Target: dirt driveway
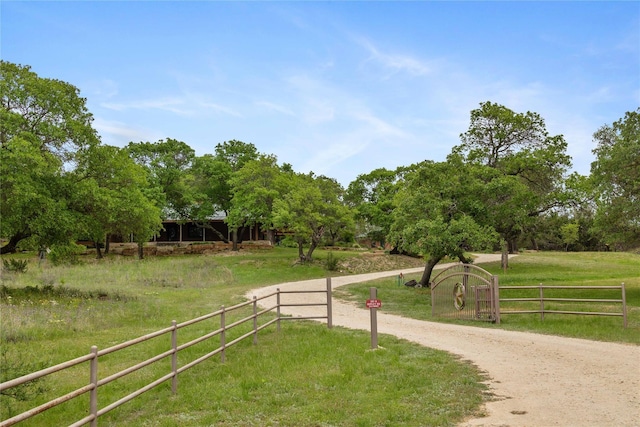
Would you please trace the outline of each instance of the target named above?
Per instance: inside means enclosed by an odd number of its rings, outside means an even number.
[[[488,374],[490,387],[496,398],[485,406],[486,416],[464,421],[461,426],[539,427],[556,426],[598,426],[640,426],[640,346],[610,343],[510,331],[426,322],[378,312],[378,333],[393,335],[429,347],[447,351],[473,363]],[[370,330],[369,310],[333,300],[333,325],[355,329]],[[322,279],[299,282],[285,283],[251,291],[247,297],[267,295],[278,288],[282,290],[305,289],[323,289],[326,281]],[[396,276],[402,271],[392,271],[331,278],[333,288],[352,283],[367,281],[382,277]],[[323,311],[313,307],[290,307],[281,309],[283,313],[294,316],[322,315]],[[475,264],[497,260],[493,254],[476,258]],[[293,300],[288,294],[282,303],[303,302]],[[312,299],[317,294],[304,294],[304,301]],[[405,275],[422,269],[405,270]],[[265,307],[276,302],[264,300]]]

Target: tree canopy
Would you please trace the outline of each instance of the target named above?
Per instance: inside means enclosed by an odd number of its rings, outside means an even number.
[[[489,223],[488,205],[484,203],[484,183],[478,175],[474,166],[463,163],[459,157],[453,155],[445,162],[436,162],[427,161],[414,165],[406,176],[404,184],[395,196],[395,208],[389,237],[400,249],[410,253],[424,255],[427,259],[425,270],[420,281],[421,286],[428,286],[433,267],[446,256],[466,262],[470,262],[465,253],[472,249],[479,250],[489,248],[497,242],[497,235]]]
[[[602,126],[594,135],[597,146],[594,150],[597,159],[591,164],[591,174],[597,208],[595,228],[607,237],[607,243],[625,248],[632,247],[640,244],[640,108],[633,112],[626,112],[625,117],[609,125]]]
[[[288,192],[281,198],[275,201],[273,221],[275,226],[290,234],[297,243],[300,260],[304,262],[312,260],[313,253],[320,243],[324,235],[331,227],[335,227],[339,224],[349,224],[353,212],[343,204],[340,198],[339,186],[335,181],[323,176],[316,177],[313,173],[291,175],[292,183]],[[306,255],[303,248],[305,244],[309,245]]]
[[[510,252],[518,251],[517,243],[522,234],[532,223],[538,215],[560,205],[560,196],[565,175],[571,165],[570,157],[566,153],[567,145],[562,135],[550,136],[547,131],[544,120],[535,112],[517,113],[500,104],[485,102],[471,112],[469,129],[461,135],[462,144],[453,148],[453,153],[461,155],[465,162],[487,166],[495,170],[502,178],[495,176],[488,178],[496,187],[494,227],[508,244]]]
[[[466,251],[507,246],[514,253],[523,242],[559,249],[608,247],[622,249],[640,246],[640,109],[625,114],[623,118],[594,132],[595,158],[588,177],[567,173],[572,164],[563,135],[549,135],[543,117],[533,112],[518,113],[498,103],[484,102],[471,112],[468,130],[460,135],[461,141],[442,163],[418,159],[410,166],[402,165],[393,170],[378,168],[359,176],[344,189],[334,178],[294,172],[292,164],[279,165],[275,155],[260,153],[254,144],[233,139],[217,144],[213,152],[200,156],[185,142],[170,138],[152,142],[131,142],[124,148],[103,145],[92,125],[93,118],[77,88],[60,80],[40,77],[27,67],[0,60],[0,179],[0,235],[6,242],[0,252],[14,252],[20,243],[38,248],[67,244],[79,238],[93,240],[100,255],[100,244],[109,235],[133,236],[141,245],[160,231],[162,217],[210,229],[226,242],[230,236],[236,250],[242,228],[259,226],[273,243],[277,232],[286,234],[298,244],[300,260],[311,260],[316,247],[357,235],[426,259],[427,263],[421,283],[427,285],[432,266],[445,256],[467,261]],[[213,227],[210,219],[224,217],[228,230]]]
[[[117,148],[103,146],[92,126],[93,117],[86,108],[86,100],[80,96],[78,88],[59,80],[38,77],[29,67],[0,61],[0,92],[2,100],[0,111],[0,171],[2,178],[0,236],[8,238],[8,243],[0,249],[1,253],[14,252],[19,243],[28,238],[35,247],[46,247],[69,244],[75,240],[88,237],[103,242],[107,232],[137,233],[147,239],[160,227],[159,211],[154,210],[141,190],[145,185],[144,179],[128,157]],[[117,212],[126,212],[130,219],[124,222]]]

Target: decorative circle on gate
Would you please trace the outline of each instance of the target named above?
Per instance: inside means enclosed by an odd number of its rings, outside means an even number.
[[[462,310],[465,306],[465,286],[461,283],[456,283],[453,288],[454,304],[455,308],[458,310]]]

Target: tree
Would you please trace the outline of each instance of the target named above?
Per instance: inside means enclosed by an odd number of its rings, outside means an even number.
[[[192,193],[191,188],[187,183],[187,174],[195,158],[195,152],[187,143],[170,138],[165,140],[160,140],[154,143],[148,142],[129,143],[126,148],[133,160],[147,170],[149,184],[155,188],[155,194],[160,196],[157,202],[166,217],[175,217],[175,219],[188,219],[192,202]]]
[[[517,240],[527,228],[531,227],[537,216],[555,207],[562,205],[561,196],[564,175],[571,165],[570,158],[566,153],[567,144],[561,135],[549,136],[544,120],[535,112],[517,113],[501,105],[489,102],[480,103],[480,108],[472,111],[468,131],[461,135],[462,144],[454,148],[453,153],[462,156],[465,162],[480,165],[485,165],[499,172],[505,179],[500,182],[496,181],[496,185],[511,187],[511,192],[499,194],[495,197],[496,206],[502,206],[499,215],[495,215],[495,228],[508,244],[509,252],[517,252]],[[491,182],[497,178],[492,175]]]
[[[133,234],[136,241],[146,242],[162,228],[161,210],[143,193],[148,187],[145,170],[131,159],[126,150],[111,146],[101,145],[90,151],[82,154],[77,172],[82,171],[82,175],[77,175],[79,186],[73,202],[77,210],[84,213],[84,234],[94,242],[98,259],[102,257],[100,246],[111,235],[127,236]]]
[[[408,252],[425,256],[427,260],[420,284],[428,287],[433,267],[446,256],[459,259],[464,262],[471,262],[465,255],[468,250],[489,247],[496,242],[497,238],[494,230],[487,225],[489,213],[483,201],[483,181],[474,174],[474,167],[463,163],[459,157],[452,156],[445,162],[437,163],[426,161],[411,167],[395,198],[395,206],[389,239],[397,244],[398,248]]]
[[[1,96],[0,119],[0,167],[2,179],[0,236],[8,238],[8,243],[0,249],[0,253],[14,252],[21,241],[30,237],[38,246],[64,244],[74,237],[82,214],[73,210],[69,203],[78,183],[73,178],[73,173],[76,168],[79,153],[89,151],[99,144],[99,139],[92,125],[93,118],[86,107],[86,100],[79,96],[79,90],[71,84],[58,80],[39,77],[27,67],[0,60],[0,92]]]
[[[230,179],[232,174],[231,165],[223,159],[211,154],[206,154],[195,159],[191,170],[191,179],[190,184],[194,193],[193,202],[190,214],[190,219],[199,227],[209,230],[218,235],[219,238],[227,244],[229,240],[228,237],[211,225],[210,219],[223,211],[226,215],[231,208],[231,190]]]
[[[247,161],[239,170],[234,173],[230,179],[232,197],[231,206],[227,218],[228,225],[235,229],[245,226],[251,226],[260,225],[267,233],[272,244],[275,244],[275,237],[273,221],[273,208],[274,202],[289,190],[290,180],[288,175],[277,164],[277,158],[272,155],[259,155],[257,159]]]
[[[597,208],[594,229],[608,237],[610,243],[622,248],[628,248],[640,244],[640,108],[633,112],[627,112],[623,118],[615,122],[610,126],[606,125],[600,128],[593,136],[598,145],[593,151],[597,159],[591,164],[591,176]]]
[[[575,244],[579,239],[579,224],[572,222],[573,223],[568,223],[561,226],[560,231],[563,243],[565,244],[565,251],[568,251],[570,245]]]
[[[344,215],[350,215],[350,211],[345,209],[337,194],[333,185],[327,185],[327,177],[316,177],[311,173],[307,175],[299,174],[292,176],[293,184],[289,192],[281,198],[274,201],[274,226],[282,229],[291,234],[298,244],[298,253],[301,262],[312,261],[313,253],[321,241],[327,228],[339,221],[346,221]],[[309,248],[305,255],[303,247],[308,242]]]
[[[321,175],[316,180],[321,189],[322,193],[327,195],[332,201],[335,194],[335,205],[334,216],[330,217],[325,230],[325,241],[329,246],[333,246],[339,238],[346,239],[353,239],[355,226],[355,210],[347,204],[345,200],[346,196],[345,190],[337,180]]]
[[[395,171],[391,171],[384,168],[378,168],[367,174],[361,174],[348,186],[345,198],[348,204],[356,209],[356,218],[360,221],[365,233],[370,240],[380,242],[381,246],[385,244],[385,238],[389,233],[392,221],[392,214],[394,207],[393,199],[398,189],[404,172],[403,168],[399,168]]]
[[[255,160],[260,156],[254,144],[250,143],[246,143],[238,140],[230,140],[216,145],[215,152],[215,157],[220,160],[226,163],[229,176],[225,179],[224,184],[227,191],[225,195],[226,203],[224,210],[227,217],[232,207],[232,191],[231,176],[242,168],[248,161]],[[238,227],[231,225],[232,233],[232,250],[238,251]]]

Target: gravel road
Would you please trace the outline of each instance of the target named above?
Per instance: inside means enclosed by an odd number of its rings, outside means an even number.
[[[545,335],[414,320],[377,311],[378,333],[393,335],[428,347],[447,351],[471,362],[488,375],[488,383],[495,399],[485,404],[485,417],[463,421],[462,427],[515,426],[538,427],[557,426],[572,427],[640,426],[640,346],[602,342]],[[365,330],[370,330],[370,313],[365,307],[333,300],[333,325]],[[260,297],[276,290],[325,289],[326,279],[285,283],[254,290],[247,294],[247,298]],[[421,271],[421,268],[331,278],[333,288],[348,284]],[[283,314],[295,316],[323,315],[327,312],[315,307],[289,307],[281,309]],[[282,303],[292,303],[323,299],[321,294],[302,294],[301,299],[294,300],[292,295],[283,296]],[[480,255],[475,264],[498,260],[500,255]],[[276,303],[266,299],[261,301],[266,307]]]

